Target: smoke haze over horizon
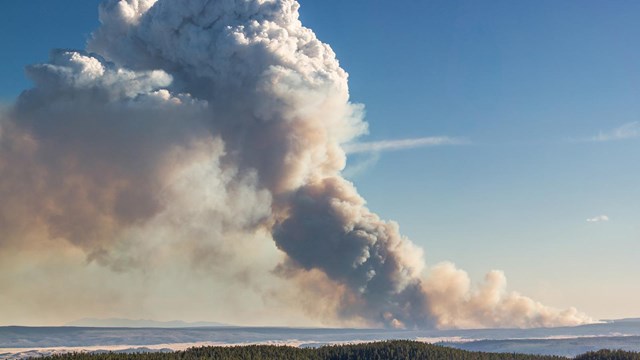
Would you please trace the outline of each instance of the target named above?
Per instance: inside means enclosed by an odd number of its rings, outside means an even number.
[[[346,163],[345,146],[367,132],[363,105],[350,102],[347,73],[341,68],[332,49],[299,21],[299,4],[293,0],[105,0],[100,7],[100,27],[92,34],[85,50],[53,50],[49,62],[27,66],[27,75],[35,84],[0,116],[0,287],[0,319],[15,324],[29,314],[29,321],[56,322],[91,316],[147,317],[262,324],[349,326],[380,326],[400,328],[505,327],[561,326],[588,323],[593,319],[575,309],[555,309],[508,289],[503,272],[490,271],[482,283],[473,286],[467,273],[448,262],[426,266],[422,249],[400,233],[399,225],[371,212],[353,184],[342,176]]]

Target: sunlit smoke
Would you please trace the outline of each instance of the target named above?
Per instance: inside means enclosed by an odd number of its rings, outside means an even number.
[[[234,283],[225,289],[231,294],[242,286],[258,293],[262,307],[291,306],[312,317],[329,317],[332,324],[422,328],[427,327],[548,326],[580,324],[591,320],[575,310],[555,310],[506,289],[504,274],[494,271],[475,289],[466,274],[449,263],[426,269],[422,250],[401,234],[397,223],[383,220],[369,210],[353,184],[341,176],[347,160],[344,145],[367,132],[362,105],[350,103],[346,75],[331,49],[300,23],[298,14],[299,4],[293,0],[106,0],[100,7],[101,26],[92,36],[85,51],[53,51],[49,63],[29,66],[26,73],[35,83],[2,118],[0,143],[0,246],[10,250],[69,246],[84,251],[90,264],[96,263],[116,273],[161,269],[169,263],[190,263],[189,272],[204,273],[213,280]]]

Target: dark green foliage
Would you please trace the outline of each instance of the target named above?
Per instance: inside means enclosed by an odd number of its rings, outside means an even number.
[[[538,359],[545,360],[566,360],[566,358],[555,356],[540,356],[534,355],[473,352],[419,342],[403,340],[397,340],[362,344],[326,346],[315,349],[284,346],[255,345],[247,346],[217,347],[203,347],[193,348],[183,351],[164,353],[140,353],[134,354],[114,353],[92,354],[80,353],[57,355],[39,358],[39,360],[177,360],[270,360],[274,359],[289,360],[412,360],[422,359],[441,360],[530,360]],[[607,359],[615,360],[620,359],[640,360],[639,354],[620,351],[599,351],[580,355],[575,359],[584,360]]]
[[[590,352],[580,355],[575,358],[577,360],[640,360],[640,353],[623,351],[621,350],[600,350],[596,352]]]

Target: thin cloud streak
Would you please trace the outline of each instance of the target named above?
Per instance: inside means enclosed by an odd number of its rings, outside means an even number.
[[[606,132],[600,132],[595,136],[590,137],[576,140],[582,142],[603,142],[616,141],[636,138],[640,137],[640,121],[635,121],[626,123],[618,127]]]
[[[591,223],[606,222],[607,222],[611,219],[606,215],[601,215],[597,216],[594,216],[596,217],[586,219],[587,222]]]
[[[357,177],[371,168],[377,163],[380,158],[380,153],[378,152],[367,153],[367,154],[363,156],[365,158],[353,164],[349,164],[342,172],[343,176],[349,179],[353,179]]]
[[[461,145],[469,143],[465,139],[443,136],[438,137],[428,137],[393,140],[386,140],[370,142],[364,142],[347,144],[343,147],[347,154],[366,153],[374,152],[391,151],[416,148],[449,145]]]

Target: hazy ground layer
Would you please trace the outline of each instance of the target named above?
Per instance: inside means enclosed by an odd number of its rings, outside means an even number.
[[[329,344],[362,343],[395,339],[415,340],[427,343],[436,343],[467,350],[497,352],[512,352],[569,356],[606,348],[633,351],[640,351],[640,319],[628,319],[574,327],[522,329],[440,330],[333,329],[241,327],[147,328],[36,327],[0,327],[0,358],[9,358],[74,351],[130,351],[142,348],[146,351],[168,351],[183,350],[193,346],[265,344],[286,345],[298,347],[317,347]]]

